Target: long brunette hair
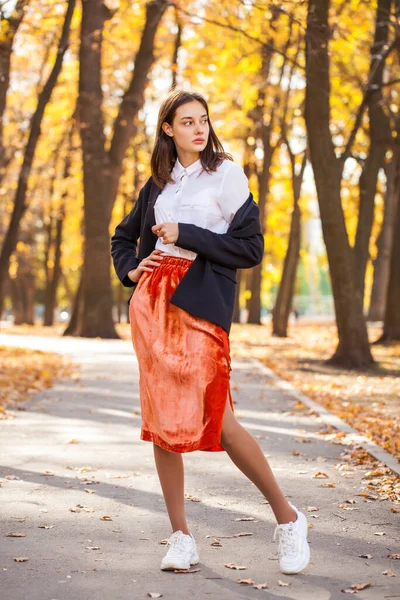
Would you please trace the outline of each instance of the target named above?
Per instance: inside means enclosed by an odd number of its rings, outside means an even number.
[[[195,92],[178,91],[174,90],[167,97],[160,106],[154,146],[151,158],[151,166],[152,176],[154,181],[158,187],[163,188],[168,182],[172,182],[171,171],[177,158],[177,154],[175,144],[172,138],[165,133],[162,128],[162,124],[166,122],[171,126],[178,107],[189,102],[196,101],[200,102],[205,109],[208,117],[209,129],[209,135],[206,147],[200,153],[200,159],[203,169],[209,172],[215,171],[224,159],[233,160],[232,156],[224,151],[223,147],[216,134],[209,119],[209,112],[207,103],[203,96]]]

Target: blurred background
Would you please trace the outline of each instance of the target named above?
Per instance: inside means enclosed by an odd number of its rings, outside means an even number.
[[[400,0],[222,0],[168,1],[86,0],[2,0],[1,5],[0,60],[0,300],[3,325],[63,324],[63,333],[92,337],[118,337],[114,324],[127,321],[127,300],[131,291],[123,288],[110,267],[109,239],[117,223],[130,211],[150,173],[150,157],[159,104],[171,88],[200,91],[208,100],[213,124],[225,147],[244,168],[261,213],[265,237],[265,257],[259,268],[238,272],[235,322],[266,325],[277,336],[287,336],[289,324],[301,320],[336,321],[339,335],[335,361],[355,367],[372,364],[366,321],[382,324],[381,341],[400,339],[400,220],[397,209],[400,186],[399,109]]]

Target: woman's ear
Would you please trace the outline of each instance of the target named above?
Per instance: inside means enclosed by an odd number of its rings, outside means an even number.
[[[162,125],[162,128],[163,130],[168,136],[173,137],[172,130],[171,126],[166,122],[165,121]]]

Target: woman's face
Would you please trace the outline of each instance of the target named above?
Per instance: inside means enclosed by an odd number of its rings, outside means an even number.
[[[178,107],[171,126],[164,121],[162,128],[168,135],[172,136],[178,151],[189,153],[199,153],[206,147],[209,135],[209,124],[206,110],[200,102],[196,101],[191,101]]]

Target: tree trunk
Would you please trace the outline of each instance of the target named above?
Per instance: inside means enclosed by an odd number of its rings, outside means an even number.
[[[239,268],[237,271],[237,280],[238,282],[236,286],[235,302],[232,320],[236,323],[240,323],[240,298],[242,275],[243,271]]]
[[[254,137],[260,139],[264,154],[261,170],[257,173],[258,187],[258,204],[260,212],[261,231],[265,234],[266,228],[266,200],[269,188],[270,170],[273,153],[273,148],[270,143],[274,112],[272,111],[268,125],[265,118],[266,91],[270,70],[272,54],[272,45],[264,45],[261,50],[262,52],[260,72],[260,76],[261,82],[255,107],[248,113],[254,123]],[[263,261],[260,264],[252,268],[251,285],[251,296],[248,301],[247,305],[248,311],[248,317],[247,322],[254,324],[261,324],[261,288]],[[274,10],[270,25],[274,26],[278,17],[278,12]]]
[[[114,125],[112,139],[109,152],[109,164],[107,185],[108,191],[109,221],[117,195],[119,183],[123,168],[123,160],[130,142],[137,130],[135,119],[144,102],[144,94],[148,81],[148,74],[154,62],[154,42],[156,33],[162,17],[169,4],[168,0],[151,0],[146,5],[146,17],[145,24],[142,34],[140,46],[134,61],[135,68],[129,86],[122,99]],[[86,3],[95,2],[100,0],[86,0]]]
[[[71,334],[86,337],[118,338],[112,319],[112,300],[110,274],[109,219],[108,199],[105,187],[105,177],[110,168],[108,157],[105,148],[104,122],[102,112],[101,67],[101,52],[105,13],[102,0],[84,0],[82,7],[82,15],[79,78],[79,121],[82,146],[84,202],[84,222],[85,236],[82,284],[83,306],[78,311],[77,327]]]
[[[10,279],[11,286],[10,286],[12,306],[14,317],[14,324],[17,325],[25,324],[30,325],[34,325],[34,309],[35,287],[35,279],[31,265],[24,261],[23,267],[18,269],[19,271],[16,278]]]
[[[294,157],[288,145],[290,153],[292,165],[292,181],[294,201],[294,205],[291,222],[288,247],[286,252],[281,280],[273,312],[272,323],[272,334],[281,337],[287,337],[287,332],[289,316],[292,308],[298,260],[300,255],[301,237],[301,215],[299,203],[302,181],[307,160],[305,152],[303,159],[300,173],[296,176]]]
[[[263,234],[266,234],[266,205],[269,189],[271,164],[274,151],[279,145],[280,141],[272,147],[271,138],[275,123],[275,107],[280,105],[281,85],[286,69],[287,53],[283,53],[285,57],[281,65],[279,80],[276,84],[276,92],[266,112],[266,92],[271,66],[274,44],[274,36],[277,32],[279,19],[282,15],[281,9],[277,6],[270,6],[272,14],[269,25],[272,32],[267,44],[262,47],[262,58],[260,72],[260,86],[256,106],[250,114],[254,119],[256,135],[260,140],[264,154],[262,167],[258,177],[260,218]],[[249,310],[248,323],[261,324],[261,291],[263,262],[253,268],[252,285],[251,290],[252,294],[248,304]],[[286,45],[286,51],[290,43],[292,30],[290,24]]]
[[[390,270],[390,276],[387,297],[383,333],[378,343],[400,341],[400,312],[399,308],[400,304],[400,202],[398,198],[397,209],[397,215],[395,229],[394,241],[392,251]]]
[[[18,0],[14,9],[8,18],[2,17],[1,20],[2,33],[0,37],[0,180],[4,174],[5,162],[3,140],[3,116],[6,104],[6,97],[9,86],[10,74],[10,67],[14,38],[23,18],[25,10],[28,4],[29,0]]]
[[[100,60],[105,13],[101,0],[85,0],[83,5],[80,59],[80,107],[81,133],[84,167],[85,223],[85,244],[83,284],[81,300],[85,305],[77,310],[84,321],[78,320],[77,328],[67,327],[68,334],[118,338],[112,320],[112,297],[110,276],[94,274],[95,269],[104,271],[110,263],[109,234],[108,230],[123,168],[123,160],[130,142],[136,131],[136,117],[144,102],[144,94],[148,79],[149,71],[154,61],[154,39],[161,19],[168,5],[167,0],[152,0],[146,4],[146,20],[139,49],[135,59],[135,68],[128,88],[123,97],[114,126],[110,149],[106,153],[103,129],[101,78],[101,64]],[[107,261],[99,267],[100,261]]]
[[[68,188],[66,183],[69,177],[71,168],[72,142],[75,122],[74,117],[68,136],[67,149],[64,164],[63,180],[65,184],[61,198],[55,225],[54,252],[54,263],[51,275],[47,277],[46,299],[44,321],[44,326],[52,326],[54,322],[54,314],[56,306],[57,292],[60,279],[62,274],[61,269],[61,249],[63,228],[65,216],[65,207],[68,195]]]
[[[353,252],[349,243],[341,201],[341,182],[344,163],[342,158],[336,158],[329,127],[330,121],[329,40],[328,12],[330,4],[329,0],[309,0],[307,22],[306,45],[306,83],[305,118],[307,129],[311,162],[313,167],[324,239],[326,246],[332,285],[339,341],[336,351],[330,362],[348,368],[359,368],[368,367],[373,363],[360,293],[355,284],[356,278]]]
[[[369,256],[369,249],[370,239],[374,217],[374,209],[378,175],[383,163],[387,149],[391,142],[391,129],[388,116],[383,108],[383,102],[382,87],[385,62],[382,58],[382,51],[387,43],[390,15],[392,0],[378,0],[375,25],[375,35],[371,50],[371,56],[369,80],[369,86],[367,92],[368,101],[370,145],[368,154],[362,170],[359,185],[360,189],[358,222],[354,249],[356,270],[356,284],[364,305],[365,277]]]
[[[259,204],[261,228],[264,235],[266,228],[266,200],[269,188],[269,183],[271,174],[270,172],[274,148],[269,144],[270,134],[269,128],[264,132],[263,141],[264,156],[263,161],[263,166],[259,179]],[[261,289],[263,261],[259,264],[252,268],[251,289],[251,297],[248,304],[249,313],[248,318],[248,323],[257,324],[261,324]]]
[[[2,311],[3,295],[3,285],[8,272],[10,257],[16,246],[20,224],[27,207],[26,197],[28,181],[31,171],[36,148],[41,132],[41,125],[45,109],[50,99],[58,78],[62,65],[64,56],[68,46],[69,32],[75,5],[75,0],[68,0],[67,9],[57,54],[53,68],[39,96],[37,107],[31,119],[29,136],[24,155],[22,167],[19,175],[13,210],[9,226],[6,233],[0,257],[0,316]]]
[[[12,278],[10,277],[9,281],[9,285],[10,295],[12,307],[12,311],[14,318],[14,325],[19,325],[24,322],[23,317],[24,313],[23,298],[23,294],[21,291],[21,281],[19,277]]]
[[[178,60],[179,49],[180,49],[182,42],[182,24],[180,16],[178,7],[175,5],[175,19],[177,28],[177,32],[175,37],[174,50],[173,54],[171,67],[172,79],[171,90],[175,89],[177,82]]]
[[[78,287],[75,295],[72,308],[70,321],[67,327],[63,332],[63,336],[69,336],[75,335],[75,330],[76,332],[78,324],[82,319],[81,313],[83,309],[83,303],[82,299],[83,293],[83,271],[82,269],[80,276]]]
[[[393,157],[391,163],[384,167],[386,175],[386,189],[384,207],[384,215],[382,224],[377,243],[378,254],[374,262],[374,274],[370,305],[368,316],[368,320],[373,321],[384,321],[387,293],[390,271],[390,262],[393,244],[395,220],[397,208],[397,204],[400,193],[400,130],[396,139]]]
[[[49,289],[45,308],[44,323],[45,326],[52,326],[54,323],[54,315],[56,307],[57,291],[61,275],[61,252],[62,234],[65,215],[65,209],[63,205],[60,207],[55,226],[54,253],[54,264],[49,284]]]

